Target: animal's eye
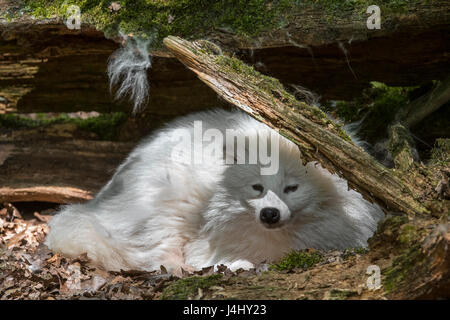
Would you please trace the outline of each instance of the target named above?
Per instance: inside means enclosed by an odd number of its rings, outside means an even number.
[[[262,193],[264,189],[264,187],[260,184],[254,184],[256,185],[252,185],[252,187],[254,190]]]
[[[297,190],[298,186],[299,185],[291,185],[293,186],[289,186],[285,187],[284,192],[285,193],[295,192]]]

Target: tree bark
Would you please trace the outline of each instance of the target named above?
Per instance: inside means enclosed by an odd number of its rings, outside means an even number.
[[[23,133],[17,130],[11,139],[0,137],[0,202],[27,202],[34,201],[59,203],[64,204],[89,200],[110,178],[119,164],[123,161],[132,148],[134,144],[89,140],[65,139],[55,139],[55,137],[44,137],[42,132],[38,130],[29,130]]]
[[[449,74],[450,6],[449,1],[430,1],[421,0],[400,11],[384,10],[384,4],[380,4],[382,22],[381,29],[369,30],[366,25],[368,14],[358,10],[342,11],[337,14],[316,7],[317,3],[298,10],[286,26],[262,34],[257,37],[243,37],[238,34],[218,28],[213,28],[206,34],[191,34],[191,38],[207,38],[236,53],[244,60],[288,84],[297,84],[319,93],[324,99],[347,100],[359,95],[362,89],[369,86],[369,81],[380,81],[393,86],[409,86],[418,85],[425,81],[442,79]],[[34,19],[23,10],[23,2],[12,1],[0,1],[0,96],[12,101],[4,109],[0,100],[0,111],[27,113],[32,112],[58,112],[95,111],[104,112],[131,110],[131,103],[114,101],[108,90],[106,71],[107,58],[120,46],[115,41],[106,39],[103,32],[95,30],[94,26],[83,23],[80,30],[69,30],[61,19]],[[216,103],[215,98],[203,84],[195,79],[173,57],[168,50],[151,51],[154,58],[149,75],[151,89],[149,102],[146,111],[154,119],[159,118],[170,119],[178,115],[205,109]],[[12,20],[3,18],[1,13],[9,11],[25,12]],[[152,122],[146,122],[148,127],[155,127]]]
[[[263,76],[237,59],[215,54],[218,50],[211,49],[214,45],[205,41],[190,42],[177,37],[170,36],[164,39],[164,44],[176,57],[224,99],[246,112],[256,119],[265,123],[279,132],[299,146],[302,152],[303,161],[307,162],[317,160],[331,172],[336,172],[349,181],[349,186],[360,192],[367,198],[380,204],[388,210],[399,211],[411,214],[418,214],[427,212],[426,208],[415,199],[414,190],[401,181],[394,173],[380,164],[360,148],[350,142],[348,137],[317,108],[299,102],[284,90],[281,84],[274,79]]]
[[[430,92],[424,95],[413,101],[407,106],[401,109],[401,112],[397,116],[397,120],[401,123],[408,128],[410,128],[416,125],[429,115],[440,108],[441,106],[450,101],[450,76],[449,76],[432,89]]]
[[[75,188],[68,187],[46,186],[36,186],[38,187],[19,188],[0,187],[0,202],[30,202],[34,201],[39,202],[48,202],[62,204],[82,202],[92,199],[93,195],[91,192]]]
[[[415,159],[418,160],[414,153],[415,145],[413,140],[409,132],[401,123],[396,123],[392,124],[388,127],[389,139],[389,145],[388,149],[391,154],[394,161],[395,168],[405,172],[410,169]]]

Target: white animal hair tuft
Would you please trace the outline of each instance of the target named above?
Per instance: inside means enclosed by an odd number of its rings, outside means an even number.
[[[370,150],[370,144],[361,138],[360,138],[358,134],[361,128],[361,124],[365,119],[367,115],[366,113],[360,120],[346,124],[343,126],[343,130],[348,134],[354,143],[362,148],[367,151]]]
[[[115,93],[115,99],[120,99],[128,95],[133,103],[133,112],[134,114],[140,111],[148,100],[149,90],[149,85],[147,75],[147,71],[151,66],[151,61],[148,49],[148,46],[151,40],[145,40],[129,37],[125,37],[126,41],[125,46],[115,51],[108,60],[108,65],[107,72],[110,83],[110,91],[113,91],[114,87],[118,87]]]

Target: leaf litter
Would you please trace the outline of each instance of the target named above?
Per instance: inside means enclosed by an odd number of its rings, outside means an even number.
[[[106,271],[91,265],[86,253],[73,259],[52,253],[43,242],[49,229],[47,224],[56,210],[48,210],[41,212],[35,212],[31,215],[24,217],[14,205],[9,203],[0,204],[0,300],[21,299],[41,299],[48,300],[71,299],[158,299],[163,289],[181,277],[169,274],[163,265],[159,271],[150,272],[137,270],[130,270],[118,272]],[[182,269],[181,278],[197,275],[206,276],[216,273],[220,273],[228,277],[235,275],[226,266],[220,266],[216,272],[213,266],[192,273]],[[247,272],[256,274],[256,270]]]
[[[50,251],[43,243],[49,230],[47,223],[56,212],[56,209],[27,212],[22,212],[10,203],[0,204],[0,300],[24,299],[29,300],[78,300],[95,299],[128,300],[159,299],[164,297],[163,292],[181,279],[198,276],[208,278],[220,274],[219,284],[214,283],[208,288],[196,288],[194,295],[188,295],[187,299],[226,299],[230,298],[261,299],[277,299],[281,298],[294,299],[326,298],[335,287],[354,288],[355,284],[348,280],[352,278],[352,267],[355,263],[354,259],[366,258],[353,252],[335,252],[323,253],[323,260],[313,268],[306,269],[297,267],[275,272],[270,270],[270,264],[263,263],[250,270],[238,270],[233,272],[224,265],[207,267],[199,271],[189,272],[183,269],[180,276],[170,275],[163,265],[158,271],[151,272],[136,270],[116,271],[106,271],[91,264],[85,253],[76,258],[69,258]],[[329,283],[331,274],[343,279],[334,281],[332,287]],[[366,272],[358,267],[357,273]],[[348,274],[344,270],[349,267]]]

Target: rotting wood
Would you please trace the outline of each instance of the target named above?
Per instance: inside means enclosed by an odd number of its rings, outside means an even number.
[[[47,202],[63,204],[68,203],[84,202],[93,198],[92,193],[88,191],[69,187],[47,186],[38,186],[40,187],[18,188],[0,187],[0,202],[29,202],[33,201],[40,202]]]
[[[16,131],[12,138],[0,138],[0,203],[7,202],[29,202],[33,201],[59,203],[63,204],[88,201],[110,179],[118,165],[124,160],[134,144],[128,143],[89,140],[67,139],[53,139],[43,136],[42,132],[34,130]]]
[[[320,0],[300,8],[291,18],[286,26],[262,33],[259,37],[244,37],[226,28],[214,28],[205,33],[188,35],[193,39],[204,38],[211,40],[276,77],[284,83],[301,85],[320,93],[324,100],[349,100],[356,96],[373,81],[379,81],[391,86],[414,86],[426,81],[442,79],[449,73],[450,5],[448,1],[422,1],[406,4],[402,10],[384,10],[389,1],[380,5],[382,12],[382,29],[371,30],[367,28],[366,22],[369,15],[359,10],[340,11],[336,14],[318,7]],[[3,108],[0,100],[0,112],[58,112],[95,111],[104,112],[130,110],[130,105],[123,101],[114,101],[108,91],[107,79],[105,71],[107,59],[124,39],[118,37],[111,41],[92,25],[83,22],[81,30],[69,30],[61,18],[35,18],[24,7],[25,1],[0,1],[0,12],[17,13],[0,17],[0,95],[11,102]],[[177,62],[168,51],[159,48],[151,52],[153,59],[149,76],[151,84],[150,99],[146,111],[153,118],[171,119],[175,116],[204,109],[216,103],[215,97],[208,94],[207,88],[195,79],[191,79],[189,73]],[[153,122],[142,122],[145,129],[155,128]],[[350,67],[356,75],[357,79],[353,76]],[[356,6],[363,4],[355,1]],[[299,1],[305,4],[309,1]]]

